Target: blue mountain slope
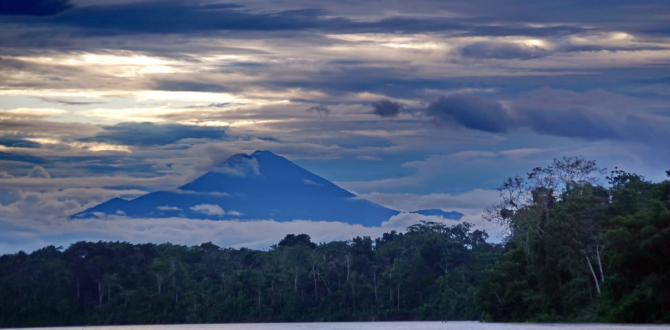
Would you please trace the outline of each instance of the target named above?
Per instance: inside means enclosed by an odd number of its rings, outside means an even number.
[[[257,151],[250,155],[240,154],[231,157],[218,167],[187,184],[171,191],[162,191],[150,193],[129,201],[116,198],[80,213],[73,215],[74,219],[89,218],[115,214],[133,217],[148,217],[152,218],[181,217],[196,219],[227,220],[237,219],[242,220],[271,219],[282,222],[299,219],[318,221],[337,221],[368,226],[377,226],[399,212],[381,206],[365,200],[354,199],[355,195],[277,155],[268,151]]]

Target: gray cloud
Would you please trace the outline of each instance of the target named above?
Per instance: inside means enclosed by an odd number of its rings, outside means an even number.
[[[330,109],[322,105],[317,105],[319,106],[314,106],[307,109],[306,112],[314,112],[318,113],[319,117],[321,117],[327,119],[331,111]]]
[[[18,137],[6,136],[0,136],[0,145],[2,146],[18,148],[38,148],[42,145],[41,144],[36,142],[22,139]]]
[[[105,131],[100,133],[93,137],[81,139],[79,141],[88,142],[101,142],[118,144],[136,146],[146,146],[171,144],[183,139],[193,138],[198,139],[220,139],[226,134],[221,128],[213,127],[204,127],[173,124],[165,124],[161,125],[150,123],[121,123],[113,126],[104,126]]]
[[[474,96],[458,94],[440,98],[436,101],[431,103],[425,111],[425,115],[432,118],[439,123],[455,124],[472,129],[496,133],[503,133],[508,131],[517,125],[515,120],[502,105],[497,101],[484,99]]]
[[[391,101],[387,99],[383,99],[376,101],[371,104],[373,108],[373,113],[381,117],[396,117],[404,108],[403,104],[396,102]]]
[[[478,42],[466,46],[460,49],[459,52],[461,56],[469,58],[484,59],[522,59],[524,60],[538,58],[552,54],[548,51],[539,47],[531,47],[515,43],[491,42]]]
[[[21,153],[14,153],[0,152],[0,160],[4,161],[8,161],[19,162],[27,164],[41,164],[45,163],[45,159],[41,157],[34,156]]]
[[[209,92],[229,92],[235,90],[233,89],[219,84],[199,82],[189,81],[161,80],[157,80],[152,83],[152,88],[157,90],[174,91],[186,91]]]
[[[40,97],[36,98],[44,102],[61,104],[64,105],[86,105],[103,104],[107,102],[90,102],[74,101],[62,99],[54,98]]]
[[[65,122],[60,122],[41,120],[36,116],[24,116],[27,118],[9,119],[0,120],[0,133],[6,133],[14,135],[17,132],[27,135],[45,135],[68,136],[82,136],[93,135],[101,131],[101,128],[93,125],[79,123]]]
[[[35,166],[33,169],[28,172],[27,178],[36,179],[50,179],[51,177],[50,175],[43,167],[39,166]]]

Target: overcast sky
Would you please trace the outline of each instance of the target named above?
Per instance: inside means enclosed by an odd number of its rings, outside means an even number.
[[[47,244],[67,245],[77,239],[103,239],[194,244],[211,241],[223,246],[268,246],[287,233],[308,232],[319,242],[403,228],[417,219],[402,213],[382,228],[363,228],[344,224],[299,222],[216,223],[184,219],[157,220],[69,221],[68,216],[114,197],[132,198],[154,190],[177,187],[206,172],[209,167],[236,153],[268,149],[367,199],[401,211],[431,208],[460,211],[481,228],[496,230],[479,217],[483,207],[495,201],[495,190],[503,180],[565,156],[584,156],[611,170],[616,166],[659,182],[670,164],[670,1],[426,0],[318,1],[78,0],[25,0],[0,2],[0,253],[34,249]]]

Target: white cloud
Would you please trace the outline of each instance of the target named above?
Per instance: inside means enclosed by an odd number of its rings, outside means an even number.
[[[35,166],[34,168],[30,170],[27,176],[28,178],[41,179],[50,179],[51,177],[49,174],[43,167],[39,166]]]
[[[300,220],[285,222],[278,222],[271,220],[241,221],[234,220],[224,221],[199,220],[180,218],[142,219],[119,216],[103,216],[99,219],[80,219],[71,221],[64,219],[39,220],[35,218],[21,219],[0,217],[0,228],[4,229],[0,234],[0,253],[14,253],[20,250],[31,251],[50,244],[67,246],[78,240],[118,240],[136,243],[166,243],[196,245],[210,241],[222,247],[232,247],[265,248],[278,243],[285,235],[304,233],[309,234],[314,242],[329,242],[337,240],[348,240],[358,236],[380,237],[384,233],[393,230],[404,232],[407,227],[421,220],[429,220],[452,225],[460,223],[452,220],[443,220],[438,217],[428,217],[405,213],[401,213],[385,222],[379,227],[367,227],[339,222],[331,222]],[[490,224],[474,216],[466,220],[475,224],[477,229],[486,229]]]
[[[67,111],[62,109],[46,108],[16,108],[18,109],[4,110],[0,110],[0,119],[7,117],[14,117],[12,118],[30,116],[41,117],[61,115],[67,113]]]
[[[100,188],[69,188],[67,189],[47,189],[40,191],[30,191],[18,190],[13,193],[18,196],[17,200],[5,206],[0,205],[0,217],[5,216],[24,218],[38,217],[42,219],[63,218],[82,211],[113,198],[124,196],[137,196],[147,193],[143,191],[132,189],[119,190]]]
[[[196,212],[197,212],[212,216],[223,216],[225,213],[223,209],[219,206],[218,205],[206,204],[201,204],[191,207],[190,209]]]
[[[163,211],[180,211],[183,209],[173,206],[158,206],[157,209]]]
[[[233,176],[243,177],[250,176],[255,176],[260,175],[260,166],[258,162],[255,158],[237,157],[232,157],[222,164],[221,165],[211,169],[211,171],[219,172]]]

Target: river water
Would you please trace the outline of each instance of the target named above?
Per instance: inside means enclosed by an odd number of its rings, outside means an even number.
[[[438,330],[560,330],[649,330],[670,329],[670,325],[628,325],[582,324],[528,324],[496,323],[462,322],[334,322],[332,323],[274,323],[252,324],[208,324],[186,325],[157,325],[123,326],[78,327],[40,328],[42,329],[65,330],[81,330],[85,329],[94,330],[310,330],[314,329],[322,330]]]

